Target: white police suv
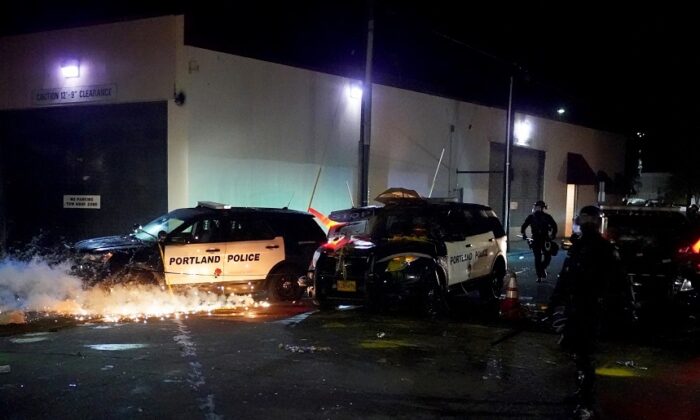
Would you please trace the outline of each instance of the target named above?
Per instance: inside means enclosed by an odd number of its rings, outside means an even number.
[[[315,250],[326,240],[326,236],[311,214],[287,209],[253,208],[238,208],[211,202],[199,202],[197,207],[178,209],[157,218],[144,226],[135,226],[131,234],[82,240],[73,246],[74,256],[73,272],[85,279],[88,284],[122,282],[145,282],[177,287],[188,286],[214,288],[227,293],[264,293],[272,300],[297,300],[303,293],[296,280],[306,271]]]
[[[494,301],[500,295],[506,270],[506,234],[492,208],[477,204],[432,201],[425,199],[406,199],[388,203],[383,207],[370,207],[350,209],[331,213],[330,219],[339,223],[329,233],[329,241],[316,251],[309,274],[313,280],[315,301],[322,308],[344,303],[362,303],[374,306],[384,306],[403,301],[412,302],[429,314],[445,311],[449,296],[463,294],[471,289],[478,290],[485,301]]]

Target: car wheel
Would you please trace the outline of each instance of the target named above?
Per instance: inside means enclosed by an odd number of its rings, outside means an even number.
[[[491,303],[498,300],[500,297],[503,287],[505,271],[501,264],[496,264],[493,270],[485,282],[479,289],[479,294],[482,301],[487,303]]]
[[[292,301],[300,299],[303,293],[303,291],[298,283],[298,279],[302,274],[302,273],[287,266],[275,269],[268,275],[267,282],[268,299],[273,302],[286,301]]]
[[[449,312],[449,308],[446,295],[445,290],[441,283],[437,272],[433,271],[426,276],[423,297],[422,310],[423,314],[432,317],[443,316]]]

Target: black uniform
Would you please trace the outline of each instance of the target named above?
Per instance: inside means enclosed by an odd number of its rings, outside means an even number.
[[[564,306],[567,320],[563,329],[561,343],[564,349],[572,353],[576,363],[579,389],[577,395],[580,404],[588,407],[592,404],[595,373],[592,358],[603,312],[605,303],[618,289],[620,282],[624,279],[618,254],[613,245],[606,240],[596,231],[586,233],[574,242],[565,261],[550,302],[550,308]]]
[[[546,269],[549,265],[551,261],[551,255],[545,248],[545,243],[555,238],[557,233],[557,224],[551,216],[543,211],[536,211],[528,215],[521,228],[521,233],[523,238],[527,238],[526,229],[530,227],[532,235],[531,247],[533,251],[536,271],[538,278],[542,278],[546,277]]]

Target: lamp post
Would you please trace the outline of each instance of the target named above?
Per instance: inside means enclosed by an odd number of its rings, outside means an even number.
[[[510,78],[508,103],[507,114],[506,143],[503,175],[504,173],[503,213],[503,221],[505,228],[507,243],[509,243],[510,217],[511,173],[511,158],[513,143],[514,114],[513,109],[513,95],[514,77],[512,74]]]
[[[366,54],[366,60],[364,84],[361,107],[361,128],[359,145],[358,184],[358,203],[363,207],[368,205],[369,188],[368,185],[368,178],[370,151],[371,125],[372,85],[372,70],[373,48],[374,20],[373,1],[369,0],[368,5],[367,47]]]

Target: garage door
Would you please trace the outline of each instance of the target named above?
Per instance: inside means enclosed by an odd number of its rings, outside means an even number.
[[[543,151],[514,146],[512,152],[511,163],[512,169],[510,227],[518,231],[527,216],[531,212],[533,202],[542,199],[545,156]],[[503,199],[503,173],[492,173],[489,182],[489,204],[501,218]],[[491,171],[502,171],[505,157],[505,146],[500,143],[491,143],[490,166]]]
[[[134,222],[144,223],[167,210],[167,102],[148,103],[90,106],[72,106],[0,112],[0,245],[13,246],[24,244],[41,233],[46,241],[75,240],[91,236],[126,233]]]

